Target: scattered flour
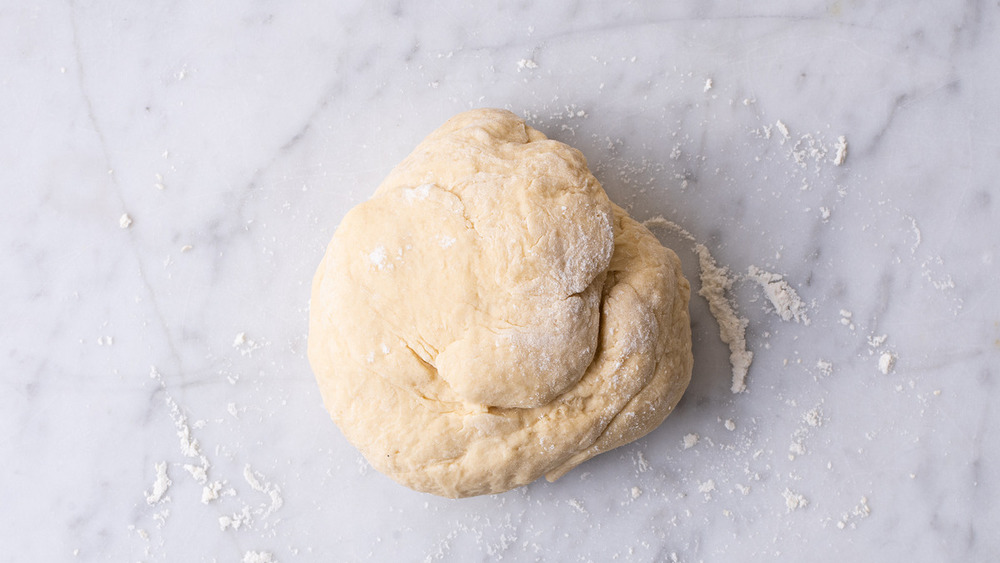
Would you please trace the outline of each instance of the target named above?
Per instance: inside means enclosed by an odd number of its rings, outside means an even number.
[[[159,462],[155,464],[156,478],[153,484],[152,491],[146,495],[146,500],[149,505],[154,505],[163,500],[172,482],[167,475],[167,466],[165,462]]]
[[[534,69],[538,68],[538,64],[534,60],[530,59],[520,59],[517,63],[517,68],[518,72],[527,69]]]
[[[787,488],[783,491],[782,495],[785,501],[785,505],[788,513],[798,509],[804,508],[809,504],[807,499],[801,494],[793,492]]]
[[[248,337],[246,332],[241,332],[236,335],[232,344],[232,347],[240,351],[241,355],[246,356],[251,356],[254,351],[263,347],[263,345]]]
[[[130,228],[133,223],[132,219],[128,213],[121,214],[119,221],[119,227],[122,229],[126,229]]]
[[[790,139],[790,132],[786,124],[779,120],[775,124],[775,126],[784,138],[782,142],[785,140]]]
[[[821,410],[817,407],[805,413],[803,417],[804,421],[811,427],[817,427],[821,426],[823,421],[822,414]]]
[[[747,349],[745,334],[748,320],[737,315],[735,304],[725,295],[732,287],[733,280],[729,277],[727,268],[718,266],[715,260],[703,244],[695,243],[695,249],[699,257],[701,286],[699,294],[707,300],[712,314],[719,323],[721,340],[729,345],[732,371],[732,380],[731,391],[736,394],[746,390],[746,377],[754,354]]]
[[[847,141],[845,136],[839,136],[837,142],[835,146],[835,151],[834,164],[838,166],[842,165],[846,159],[848,147]]]
[[[230,528],[234,530],[239,530],[241,527],[248,526],[252,523],[252,518],[249,507],[244,505],[241,512],[235,513],[230,516],[222,516],[218,519],[221,531],[224,531]]]
[[[262,552],[250,551],[246,551],[243,556],[242,563],[279,563],[270,552],[260,551]]]
[[[662,228],[674,233],[691,242],[696,242],[696,240],[691,233],[679,225],[660,216],[655,216],[642,222],[642,225],[648,229],[657,228]]]
[[[706,246],[697,242],[693,235],[682,227],[660,216],[656,216],[642,222],[643,226],[650,228],[663,228],[693,243],[693,248],[699,259],[701,287],[698,293],[708,302],[711,313],[719,325],[721,340],[729,346],[732,375],[731,391],[736,394],[746,390],[746,377],[754,354],[747,349],[745,331],[749,320],[738,315],[735,304],[727,295],[733,284],[733,279],[729,275],[728,268],[719,267]]]
[[[892,353],[888,352],[883,352],[879,358],[878,364],[878,368],[881,373],[886,375],[890,373],[894,366],[896,358]]]
[[[868,337],[867,342],[870,348],[874,350],[882,346],[888,338],[888,334],[884,334],[879,336],[872,335]]]
[[[866,496],[862,496],[858,504],[848,513],[844,513],[836,525],[840,529],[844,529],[849,526],[853,529],[856,528],[856,523],[852,521],[853,519],[866,518],[871,514],[871,510],[868,504],[868,500]]]
[[[840,323],[845,326],[847,326],[851,331],[855,330],[855,326],[852,320],[854,314],[850,311],[845,309],[840,309]]]
[[[201,501],[203,504],[207,504],[219,498],[223,483],[219,481],[215,481],[205,484],[202,492]]]
[[[189,464],[185,464],[183,467],[195,480],[199,484],[204,485],[207,481],[207,471],[206,467],[202,466],[198,466]]]
[[[182,412],[179,406],[170,394],[166,393],[166,386],[161,374],[160,374],[155,366],[151,366],[150,377],[156,379],[164,393],[164,399],[176,428],[182,454],[191,458],[196,458],[200,461],[202,466],[206,468],[210,466],[207,458],[202,454],[198,440],[193,437],[187,420],[187,416]]]
[[[283,499],[280,494],[280,489],[275,485],[266,481],[262,475],[254,471],[250,465],[246,465],[243,474],[244,478],[253,490],[266,494],[270,499],[270,505],[265,508],[257,511],[259,516],[266,517],[282,507],[283,503]]]
[[[709,479],[709,480],[699,483],[698,492],[706,494],[710,493],[716,490],[716,485],[713,479]]]
[[[911,224],[911,229],[913,232],[915,237],[915,241],[911,249],[911,254],[915,254],[917,249],[920,245],[922,241],[922,236],[921,231],[918,226],[915,218],[911,216],[907,215],[906,218],[910,220]]]
[[[694,433],[689,433],[683,437],[683,447],[685,450],[694,447],[699,441],[699,435]]]
[[[810,321],[806,313],[806,306],[793,288],[785,281],[781,275],[764,271],[754,266],[750,266],[748,270],[749,277],[756,282],[763,290],[779,316],[785,321],[793,320],[808,326]]]
[[[642,451],[638,451],[634,459],[634,463],[640,473],[643,473],[649,471],[651,467],[648,461],[645,457]]]

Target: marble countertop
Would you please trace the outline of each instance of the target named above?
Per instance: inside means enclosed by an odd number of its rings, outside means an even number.
[[[507,3],[496,9],[460,2],[214,3],[24,2],[0,10],[0,243],[0,378],[0,561],[226,561],[761,561],[983,561],[1000,554],[1000,389],[1000,190],[1000,7],[994,2],[779,2],[763,8],[750,3]],[[484,106],[511,108],[548,135],[582,149],[610,196],[640,220],[662,216],[687,230],[730,273],[732,303],[747,322],[747,346],[754,355],[745,393],[731,394],[729,352],[704,298],[692,295],[695,377],[675,413],[646,438],[589,461],[555,483],[541,482],[498,496],[448,500],[407,490],[372,469],[327,418],[304,353],[311,276],[336,225],[420,139],[456,112]],[[804,303],[804,318],[783,320],[750,268],[779,275]],[[690,240],[659,228],[661,240],[677,250],[695,290],[700,287],[698,257]]]

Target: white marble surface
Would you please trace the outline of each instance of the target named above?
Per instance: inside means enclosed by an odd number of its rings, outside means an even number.
[[[209,3],[176,2],[14,2],[0,10],[0,281],[0,499],[0,561],[241,561],[256,554],[279,561],[495,560],[628,561],[890,560],[986,561],[1000,554],[1000,410],[995,409],[1000,361],[1000,190],[1000,9],[996,2],[878,2],[678,3],[521,2],[494,9],[465,2]],[[580,147],[612,197],[641,220],[661,214],[687,229],[736,275],[734,293],[754,355],[746,394],[730,394],[728,354],[703,298],[692,299],[696,365],[692,386],[675,413],[652,435],[585,464],[554,484],[542,482],[503,495],[454,501],[408,491],[370,469],[327,418],[304,354],[310,276],[334,227],[424,135],[456,112],[481,105],[512,108],[549,135]],[[746,273],[750,265],[783,275],[808,304],[809,325],[781,320]],[[698,263],[688,241],[660,232],[678,251],[697,290]],[[221,482],[221,497],[202,504],[203,487],[183,465],[207,467],[207,483]],[[160,462],[171,483],[159,501],[150,503]],[[846,161],[835,165],[837,137],[848,140]],[[887,375],[877,365],[886,351],[897,359]],[[809,502],[790,510],[785,491]],[[684,450],[688,433],[701,439]]]

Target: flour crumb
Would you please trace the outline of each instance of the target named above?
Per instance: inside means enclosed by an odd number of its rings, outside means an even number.
[[[260,551],[262,552],[250,551],[246,551],[243,556],[242,563],[279,563],[270,552]]]
[[[209,504],[211,501],[219,498],[223,483],[219,481],[215,481],[207,484],[203,487],[201,499],[202,504]]]
[[[719,324],[721,340],[729,345],[732,374],[731,392],[738,393],[746,390],[746,377],[754,354],[747,349],[745,334],[748,320],[738,315],[733,304],[725,293],[731,289],[733,281],[728,275],[728,268],[719,267],[705,245],[696,242],[695,249],[699,257],[701,287],[698,293],[708,301],[710,311]]]
[[[534,60],[530,59],[520,59],[517,63],[517,68],[518,72],[519,72],[525,69],[534,69],[538,68],[538,64]]]
[[[275,485],[266,481],[262,475],[254,471],[248,463],[244,469],[244,478],[253,490],[263,493],[268,496],[271,502],[269,506],[263,511],[262,516],[266,517],[282,507],[283,505],[283,499],[280,494],[280,489]]]
[[[223,515],[218,519],[221,531],[224,531],[228,529],[238,530],[242,527],[250,525],[252,521],[249,506],[244,505],[241,512],[235,513],[230,516]]]
[[[642,489],[637,486],[632,486],[630,492],[631,498],[634,500],[638,499],[643,493]]]
[[[811,427],[817,427],[821,426],[823,421],[822,414],[821,410],[817,407],[805,413],[803,417],[804,421]]]
[[[205,466],[201,466],[186,464],[183,467],[195,480],[198,484],[204,485],[207,481],[207,472]]]
[[[241,332],[236,335],[232,344],[232,347],[238,349],[242,356],[252,356],[252,353],[263,346],[263,345],[248,337],[247,332]],[[230,382],[232,383],[235,381],[231,378]]]
[[[724,423],[724,427],[729,431],[734,431],[736,427],[735,422],[731,419],[726,419]]]
[[[785,321],[793,320],[808,326],[810,321],[806,313],[806,306],[793,288],[785,281],[781,275],[765,271],[751,265],[748,270],[749,277],[760,286],[780,317]]]
[[[713,88],[713,80],[712,78],[708,78],[705,82],[703,92],[707,92]]]
[[[868,500],[866,496],[862,496],[858,504],[848,513],[844,513],[836,525],[840,529],[844,529],[847,527],[856,528],[856,524],[851,520],[861,518],[861,519],[866,518],[871,514],[871,510],[868,504]]]
[[[155,464],[156,477],[151,492],[147,494],[146,499],[147,503],[152,506],[163,500],[172,482],[167,475],[167,467],[166,462],[159,462]]]
[[[683,437],[682,443],[685,450],[694,447],[698,443],[700,438],[698,434],[693,433],[689,433]]]
[[[119,227],[122,229],[126,229],[130,228],[133,223],[132,219],[128,213],[121,214],[119,221]]]
[[[855,330],[855,326],[852,320],[853,316],[852,312],[841,308],[840,313],[841,317],[840,322],[842,325],[847,326],[851,331]]]
[[[848,148],[848,144],[845,136],[839,136],[835,148],[834,164],[838,166],[842,165],[846,159]]]
[[[833,366],[832,362],[821,359],[817,361],[816,366],[819,370],[822,375],[826,376],[830,376],[833,371]]]
[[[182,411],[180,407],[170,394],[166,392],[166,385],[161,375],[155,366],[151,366],[150,373],[150,377],[158,382],[159,386],[164,390],[164,400],[169,410],[169,413],[174,423],[180,443],[181,451],[185,457],[198,458],[203,466],[207,467],[209,463],[206,457],[202,454],[198,440],[193,437],[188,421],[187,417]]]
[[[889,352],[885,352],[881,354],[878,363],[878,368],[881,373],[886,375],[890,373],[893,368],[895,364],[896,358],[894,355]]]
[[[713,479],[707,479],[709,480],[699,483],[698,492],[705,494],[711,493],[716,490],[716,485]]]
[[[787,126],[780,120],[778,120],[775,125],[784,138],[785,139],[790,139],[790,132]]]
[[[785,505],[788,513],[798,509],[805,508],[808,504],[808,500],[801,494],[792,492],[791,490],[786,488],[783,492],[782,495],[785,501]]]
[[[194,246],[190,245],[185,245],[180,248],[182,253],[188,252],[192,250]]]
[[[911,254],[915,254],[917,249],[920,245],[922,241],[922,236],[921,231],[918,226],[915,218],[909,216],[905,216],[910,220],[911,224],[911,229],[915,237],[915,241],[911,248]]]

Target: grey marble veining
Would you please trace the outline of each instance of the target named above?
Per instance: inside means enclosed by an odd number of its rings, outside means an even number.
[[[0,11],[0,239],[0,456],[0,560],[198,561],[426,560],[701,561],[815,560],[986,561],[1000,553],[998,399],[1000,198],[1000,8],[995,2],[706,4],[521,3],[495,7],[402,1],[392,3],[274,4],[167,2],[148,4],[73,2],[13,6]],[[371,469],[327,419],[305,358],[309,283],[336,223],[427,133],[458,111],[483,106],[509,107],[548,135],[580,148],[611,196],[640,220],[662,215],[688,230],[737,279],[733,291],[754,357],[744,394],[731,394],[728,351],[703,298],[691,299],[696,366],[691,389],[665,424],[644,439],[590,461],[554,484],[542,482],[498,496],[451,501],[407,491]],[[782,275],[806,303],[809,325],[782,320],[747,271],[752,266]],[[656,230],[679,254],[696,291],[699,263],[689,240]],[[171,482],[162,498],[151,501],[160,462]],[[841,135],[848,146],[843,164],[835,163]],[[202,502],[204,486],[217,487],[218,498]],[[885,353],[896,359],[886,374],[878,366]]]

